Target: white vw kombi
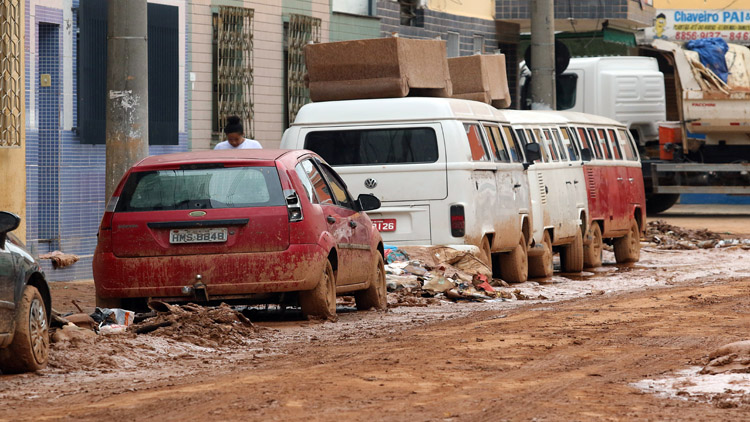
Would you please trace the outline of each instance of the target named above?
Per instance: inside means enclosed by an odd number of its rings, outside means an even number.
[[[484,103],[450,98],[388,98],[310,103],[301,108],[292,126],[283,134],[281,148],[314,150],[335,168],[353,194],[368,193],[376,195],[382,202],[381,209],[369,214],[386,243],[401,245],[447,245],[462,249],[478,248],[480,259],[493,266],[493,273],[507,281],[524,281],[527,277],[527,248],[531,241],[531,227],[529,183],[524,171],[522,146],[513,135],[513,130],[502,112]]]

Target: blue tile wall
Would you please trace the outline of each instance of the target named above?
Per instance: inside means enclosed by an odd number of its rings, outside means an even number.
[[[27,244],[34,253],[41,254],[57,250],[79,256],[79,261],[68,268],[53,269],[49,260],[40,261],[50,281],[66,281],[92,278],[91,264],[96,242],[96,233],[105,205],[105,145],[81,144],[75,130],[66,130],[62,125],[63,107],[62,54],[64,41],[62,36],[63,18],[62,10],[53,6],[61,3],[52,0],[36,2],[34,18],[29,15],[30,7],[26,1],[26,40],[30,39],[30,31],[35,31],[36,45],[28,45],[26,52],[26,100],[27,116],[36,115],[36,123],[27,118],[26,147],[27,185]],[[189,148],[186,130],[182,127],[177,146],[151,146],[148,151],[151,155],[185,151]],[[78,91],[76,43],[73,39],[73,127],[77,126],[77,103],[75,96]],[[43,72],[52,75],[52,86],[48,88],[40,87],[39,77]],[[76,33],[78,24],[74,13],[72,34]],[[35,80],[31,80],[30,69],[35,69]],[[77,10],[79,1],[74,0],[72,9]],[[32,95],[36,110],[30,110]],[[187,91],[188,77],[183,88]]]

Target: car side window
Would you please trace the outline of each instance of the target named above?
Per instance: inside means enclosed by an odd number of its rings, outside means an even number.
[[[346,189],[346,185],[332,169],[325,164],[319,162],[321,171],[323,173],[331,188],[332,193],[336,203],[344,208],[355,209],[354,202],[350,197]]]
[[[331,192],[325,180],[311,160],[306,160],[299,164],[301,164],[313,187],[313,191],[318,203],[323,204],[333,204],[334,202],[330,192]]]
[[[598,129],[599,140],[604,154],[604,158],[608,159],[606,160],[611,160],[612,158],[610,151],[609,145],[609,141],[607,139],[604,129]]]
[[[530,130],[532,129],[527,129],[527,133],[529,137],[530,141],[532,141],[539,144],[540,148],[541,162],[550,162],[551,160],[549,156],[547,151],[547,147],[543,144],[543,140],[542,135],[540,129],[536,129]]]
[[[547,149],[552,161],[560,161],[560,155],[558,150],[551,136],[549,129],[543,129],[542,133],[543,131],[545,141],[545,145]]]
[[[618,129],[618,133],[620,136],[621,141],[624,146],[624,150],[626,159],[632,161],[638,161],[638,155],[634,144],[631,137],[629,135],[624,129]]]
[[[490,144],[497,160],[506,163],[511,162],[511,158],[506,147],[499,129],[497,126],[491,125],[489,126],[485,126],[485,130]]]
[[[588,132],[591,146],[593,147],[594,154],[597,159],[603,159],[602,151],[601,151],[599,143],[594,129],[592,128],[588,128]]]
[[[621,150],[618,139],[617,138],[613,129],[608,129],[607,132],[609,136],[610,142],[611,140],[612,150],[614,155],[614,159],[618,160],[622,160],[622,155]]]
[[[573,133],[569,132],[568,128],[562,127],[560,129],[563,139],[564,144],[567,148],[569,157],[571,161],[578,161],[578,154],[576,150],[575,143],[573,137]]]
[[[518,140],[515,135],[515,134],[509,126],[503,126],[503,132],[505,133],[505,137],[508,143],[509,151],[513,162],[522,162],[523,160],[521,153],[521,148]]]
[[[475,161],[490,161],[489,154],[483,142],[481,132],[477,124],[473,124],[465,123],[464,126],[471,152],[472,160]]]
[[[307,172],[304,167],[304,163],[309,161],[309,159],[295,165],[295,170],[305,190],[305,193],[311,203],[318,203],[317,199],[313,192],[314,190],[312,183],[309,178]]]

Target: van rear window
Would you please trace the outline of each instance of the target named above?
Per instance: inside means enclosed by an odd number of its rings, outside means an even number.
[[[397,129],[340,130],[328,131],[317,131],[309,133],[306,137],[304,147],[317,153],[333,166],[342,165],[404,164],[411,163],[430,163],[438,161],[438,146],[435,131],[431,128],[399,128]]]
[[[265,206],[279,206],[285,204],[278,174],[275,167],[236,167],[228,168],[186,169],[137,172],[130,175],[124,186],[117,204],[116,212],[193,209],[258,207]]]

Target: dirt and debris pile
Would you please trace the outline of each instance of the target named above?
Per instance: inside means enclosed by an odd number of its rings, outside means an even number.
[[[258,330],[248,318],[228,305],[223,303],[217,307],[205,307],[191,303],[179,306],[171,305],[161,302],[151,302],[150,306],[156,311],[156,315],[129,327],[128,331],[138,334],[145,334],[164,337],[205,347],[223,347],[237,345],[243,345],[247,339],[255,337]]]
[[[668,249],[685,250],[704,249],[730,247],[736,246],[745,249],[750,249],[750,239],[723,239],[721,234],[704,229],[692,230],[671,225],[662,220],[658,220],[649,222],[645,234],[645,239],[649,242],[656,244],[658,249]]]
[[[709,356],[710,361],[700,372],[700,374],[709,374],[714,375],[728,373],[750,373],[750,340],[746,340],[728,344],[723,346],[712,352]]]
[[[49,253],[38,255],[38,259],[48,259],[52,261],[53,269],[64,268],[74,264],[80,259],[77,255],[64,253],[58,250]]]
[[[470,252],[458,250],[443,246],[418,247],[412,246],[399,248],[390,246],[386,248],[386,282],[389,293],[389,307],[406,306],[427,306],[433,303],[439,303],[440,299],[455,301],[482,301],[490,299],[509,300],[525,300],[530,299],[517,290],[504,289],[510,286],[502,280],[492,278],[490,268]]]

